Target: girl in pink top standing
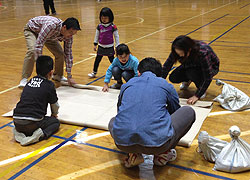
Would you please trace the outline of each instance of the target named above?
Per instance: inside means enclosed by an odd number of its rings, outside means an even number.
[[[99,64],[101,61],[103,56],[108,56],[110,63],[112,63],[114,58],[115,51],[114,50],[114,37],[115,39],[116,48],[119,44],[119,36],[118,31],[116,25],[113,24],[114,18],[114,17],[113,13],[111,9],[107,7],[105,7],[101,9],[99,17],[101,23],[97,26],[95,38],[94,43],[94,51],[97,51],[97,55],[94,64],[93,72],[87,75],[91,78],[95,78],[98,70]],[[98,44],[98,49],[97,47]]]

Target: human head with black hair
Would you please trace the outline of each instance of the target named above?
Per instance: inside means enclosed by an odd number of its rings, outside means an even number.
[[[127,63],[128,59],[129,59],[130,51],[127,45],[122,43],[123,44],[119,44],[116,48],[116,55],[120,62],[123,64]]]
[[[148,57],[146,58],[145,58],[141,61],[140,62],[138,66],[138,70],[140,75],[147,71],[149,71],[153,73],[158,77],[161,77],[162,73],[162,65],[160,61],[155,59],[156,58]]]
[[[199,47],[197,45],[196,41],[185,35],[180,35],[173,41],[171,51],[174,56],[175,60],[175,62],[179,61],[180,63],[184,63],[188,60],[186,59],[195,59],[198,54]]]
[[[68,39],[70,38],[77,33],[77,31],[81,30],[79,22],[76,18],[72,17],[71,18],[67,18],[62,24],[61,33],[64,37],[64,38]]]
[[[107,7],[105,7],[101,9],[99,17],[101,23],[105,24],[109,23],[113,23],[114,19],[114,17],[113,13],[111,9]]]
[[[39,56],[36,61],[36,69],[37,75],[44,77],[48,78],[49,80],[53,73],[53,59],[49,56],[41,55],[43,56]]]

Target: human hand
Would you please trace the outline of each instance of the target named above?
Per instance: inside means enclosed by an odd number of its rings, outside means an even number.
[[[95,45],[93,49],[95,50],[93,51],[97,51],[97,45]]]
[[[196,103],[199,99],[198,97],[194,95],[195,96],[190,97],[187,101],[187,103],[192,105]]]
[[[105,83],[102,90],[104,92],[108,92],[109,89],[108,84],[109,83]]]
[[[74,86],[72,85],[76,84],[73,78],[68,76],[67,78],[69,86]]]

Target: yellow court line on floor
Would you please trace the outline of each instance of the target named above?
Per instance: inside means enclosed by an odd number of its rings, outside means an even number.
[[[213,136],[219,139],[223,139],[221,140],[227,139],[231,139],[230,135],[228,134],[223,135]],[[250,135],[250,130],[242,132],[241,131],[240,137]],[[191,146],[198,145],[198,140],[196,140],[198,139],[194,140],[192,144],[191,145]]]
[[[57,137],[56,139],[54,139],[50,141],[43,146],[37,150],[33,152],[16,163],[11,166],[7,169],[0,173],[0,178],[6,175],[12,171],[13,170],[20,166],[28,160],[33,157],[37,155],[46,148],[57,141],[58,141]],[[77,128],[73,128],[72,126],[72,128],[67,130],[60,135],[63,136],[63,137],[68,134],[75,130]]]
[[[75,179],[81,177],[88,174],[103,170],[107,168],[115,166],[120,164],[120,160],[115,160],[111,161],[101,164],[88,168],[75,172],[74,172],[70,174],[65,175],[58,178],[56,179],[61,180],[67,180],[72,179],[70,180]]]

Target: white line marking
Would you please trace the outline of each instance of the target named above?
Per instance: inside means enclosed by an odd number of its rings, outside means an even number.
[[[89,55],[93,56],[97,56],[96,55],[95,53],[89,53]]]
[[[1,91],[0,94],[2,94],[9,91],[18,87],[18,85],[13,87],[12,87],[8,89]]]
[[[1,40],[0,43],[5,42],[7,42],[13,40],[19,39],[25,37],[23,36],[19,36],[19,37],[7,39],[5,40]]]
[[[124,25],[120,25],[117,27],[121,28],[119,27],[125,27],[137,24],[143,23],[144,21],[144,19],[140,17],[132,17],[133,18],[141,19],[139,20],[141,21],[134,23]],[[130,17],[132,16],[122,16],[125,17]]]
[[[103,170],[107,168],[112,167],[116,165],[119,165],[120,163],[121,162],[117,159],[115,160],[106,162],[106,163],[99,164],[95,166],[78,171],[62,176],[56,179],[61,180],[67,180],[72,179],[70,180],[75,179],[81,177],[88,174]]]

